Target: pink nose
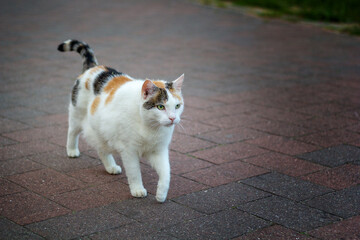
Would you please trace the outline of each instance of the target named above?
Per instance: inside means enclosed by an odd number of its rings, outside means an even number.
[[[170,119],[172,123],[174,122],[175,118],[176,117],[169,117],[169,121]]]

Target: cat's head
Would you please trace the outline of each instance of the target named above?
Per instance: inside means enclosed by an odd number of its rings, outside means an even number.
[[[143,120],[150,126],[156,127],[161,126],[169,127],[179,123],[180,121],[180,117],[183,111],[184,107],[184,103],[181,91],[182,86],[184,78],[184,74],[177,79],[171,82],[146,80],[143,84],[141,92],[142,99],[142,103],[141,110]]]

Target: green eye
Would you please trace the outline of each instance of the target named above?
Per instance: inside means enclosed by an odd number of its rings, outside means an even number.
[[[165,106],[163,105],[157,105],[157,108],[160,110],[164,110],[165,108]]]
[[[174,107],[177,109],[179,109],[181,105],[182,104],[178,104]]]

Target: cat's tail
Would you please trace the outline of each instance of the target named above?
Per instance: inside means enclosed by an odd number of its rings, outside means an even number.
[[[83,72],[90,68],[91,68],[98,65],[98,63],[93,51],[87,43],[76,40],[68,40],[58,45],[58,50],[61,52],[71,51],[75,51],[79,53],[82,56],[83,60]]]

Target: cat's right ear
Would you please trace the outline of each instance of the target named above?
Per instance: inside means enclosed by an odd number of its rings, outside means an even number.
[[[144,100],[146,99],[150,96],[154,94],[158,89],[158,87],[153,83],[151,82],[153,81],[147,80],[143,83],[143,84],[141,92],[142,96]]]

